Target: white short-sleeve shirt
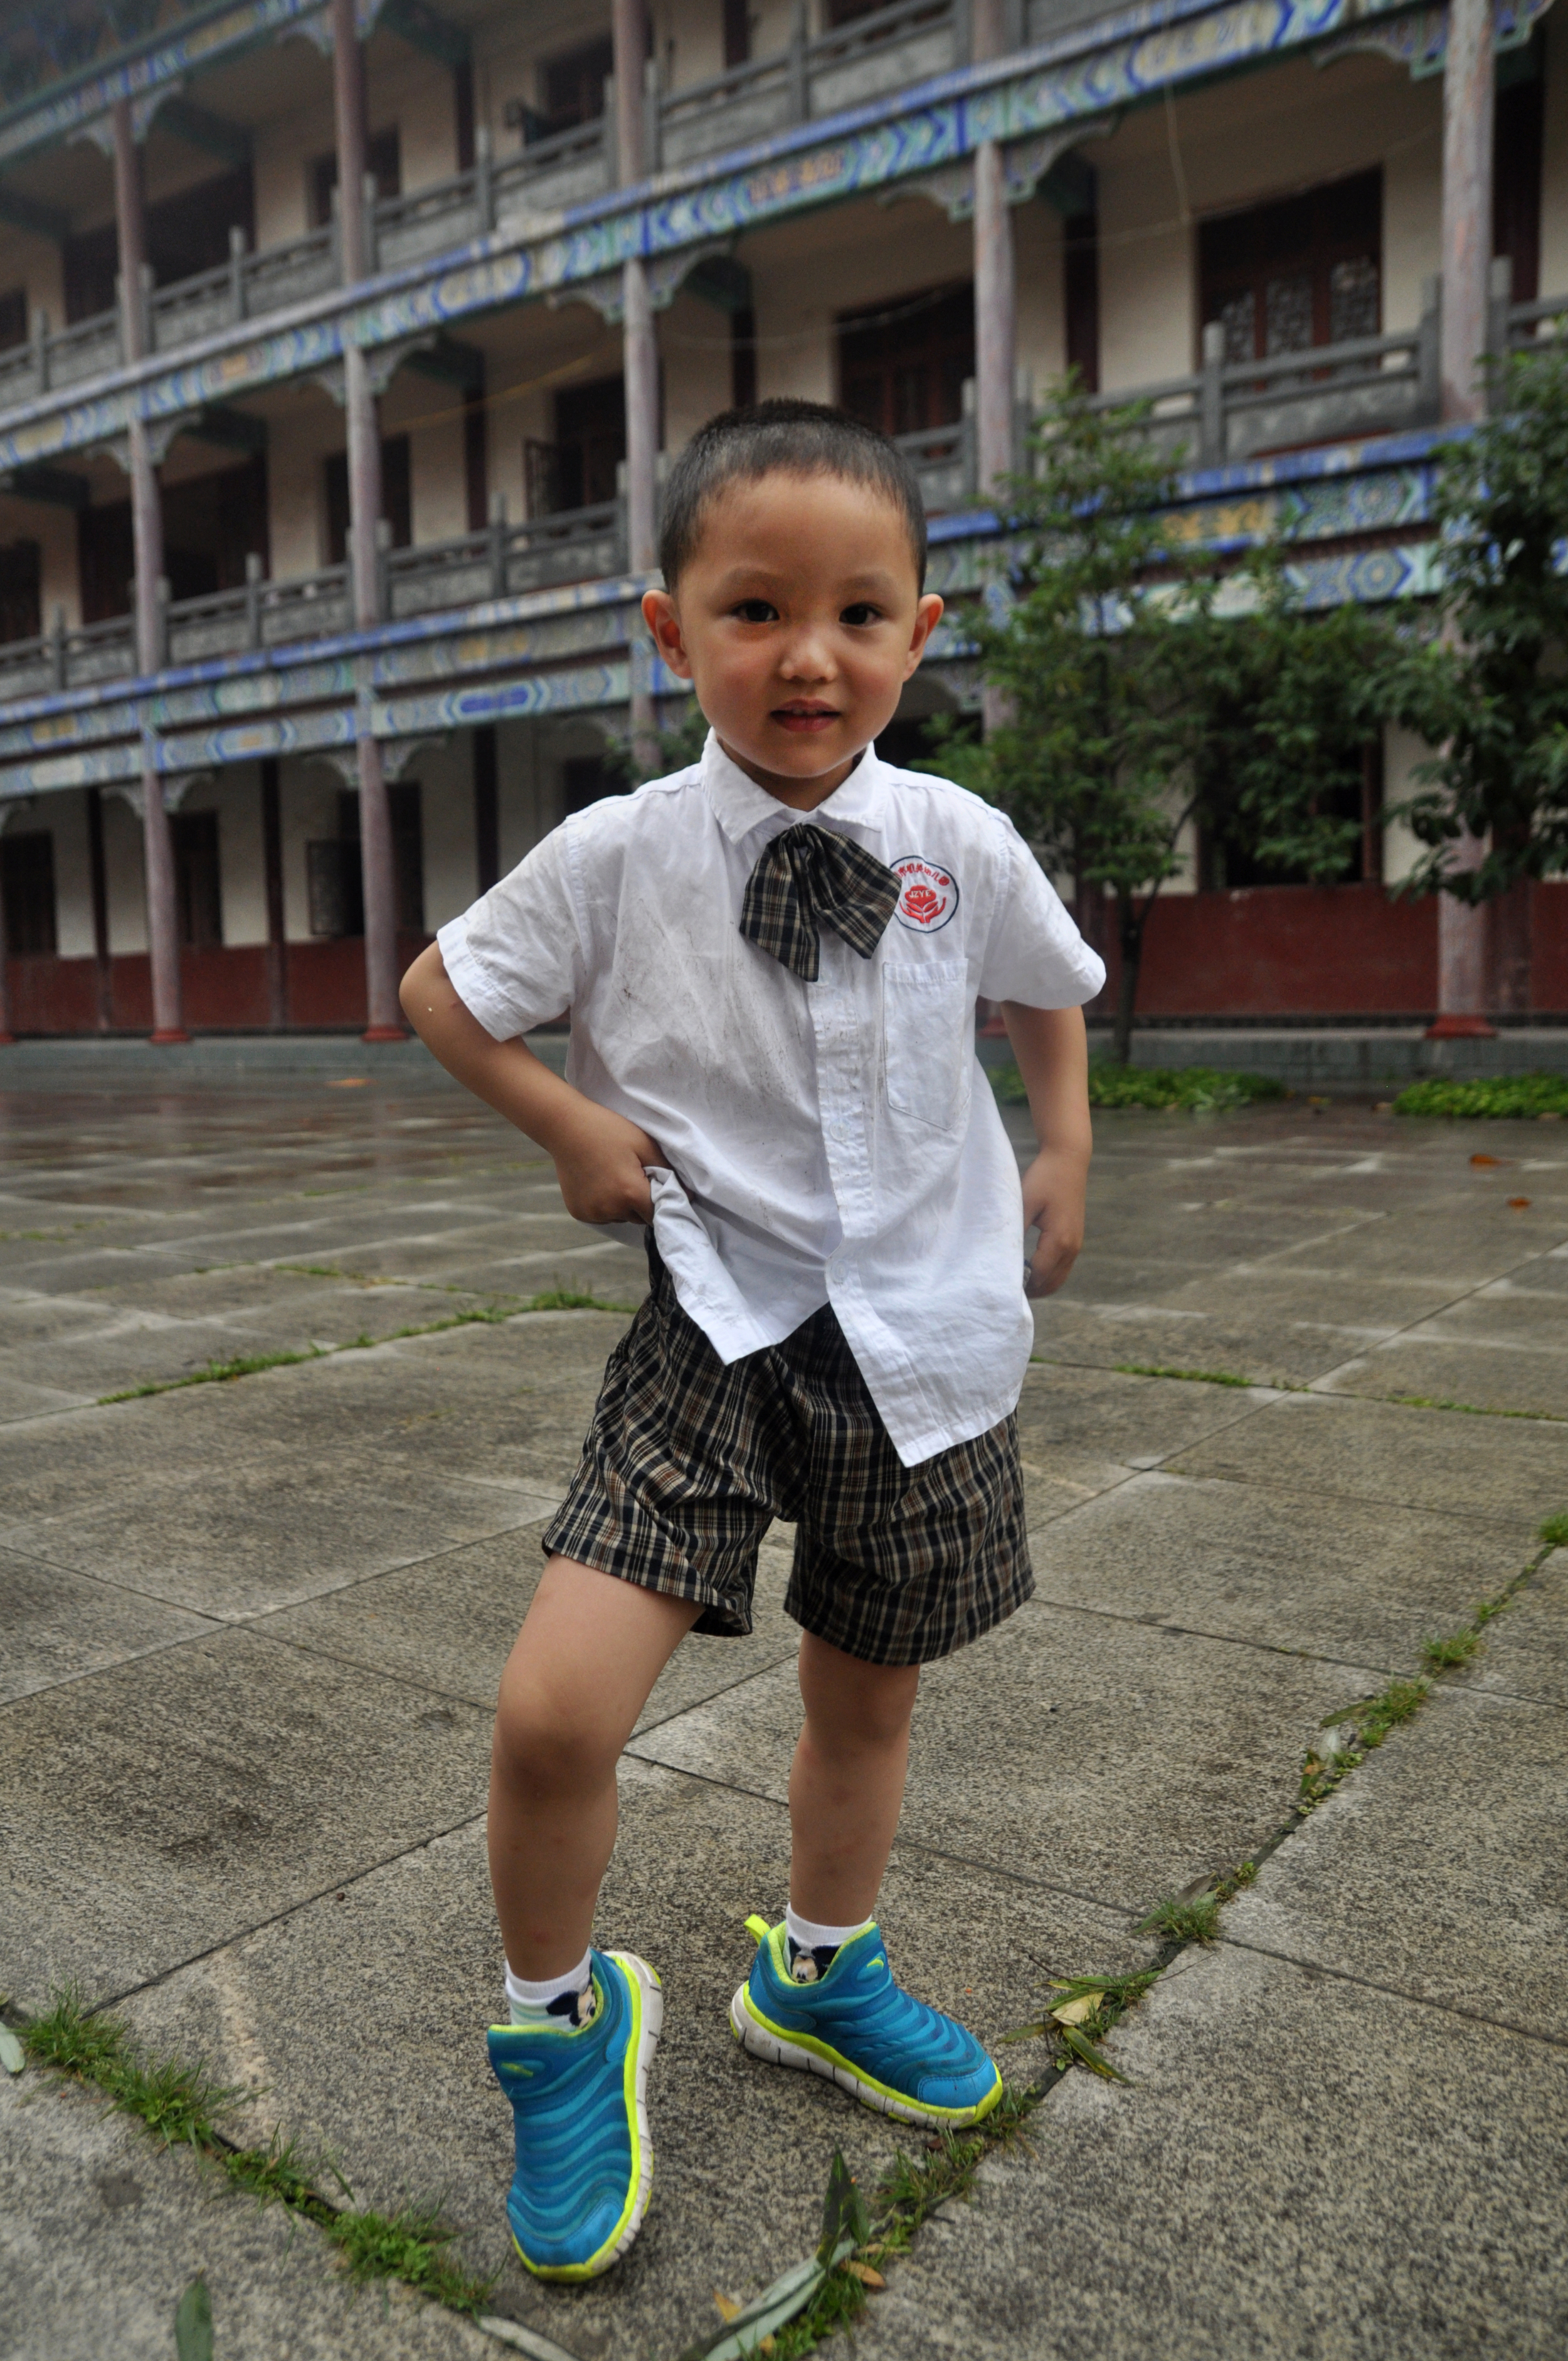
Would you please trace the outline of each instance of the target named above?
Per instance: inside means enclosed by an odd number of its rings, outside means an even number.
[[[1023,1289],[1022,1199],[1016,1159],[973,1051],[976,995],[1050,1008],[1082,1005],[1102,988],[1105,972],[1008,818],[952,782],[885,765],[870,748],[836,794],[807,815],[782,805],[728,759],[711,733],[699,763],[572,816],[437,939],[448,977],[493,1038],[513,1038],[570,1009],[568,1081],[658,1140],[669,1171],[654,1176],[655,1236],[681,1302],[727,1363],[777,1343],[829,1301],[901,1459],[911,1466],[992,1427],[1015,1406],[1035,1332]],[[744,885],[768,841],[802,819],[849,837],[900,873],[904,891],[874,956],[866,961],[824,928],[818,981],[806,983],[738,931]]]

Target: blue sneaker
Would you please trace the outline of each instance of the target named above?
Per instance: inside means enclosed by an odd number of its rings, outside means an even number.
[[[882,1935],[874,1923],[840,1948],[818,1980],[800,1984],[790,1976],[784,1927],[753,1916],[745,1923],[759,1940],[751,1975],[734,1996],[730,2010],[731,2031],[746,2049],[769,2061],[828,2077],[878,2112],[917,2125],[956,2128],[977,2123],[996,2105],[1002,2094],[1002,2076],[975,2037],[959,2025],[901,1990],[894,1981]]]
[[[658,1974],[636,1954],[591,1952],[597,2011],[587,2026],[493,2026],[487,2036],[490,2063],[514,2110],[517,2168],[508,2200],[508,2217],[520,2257],[531,2273],[550,2280],[582,2281],[606,2271],[632,2243],[650,2202],[653,2164],[645,2101],[647,2072],[662,2029],[663,1998]]]

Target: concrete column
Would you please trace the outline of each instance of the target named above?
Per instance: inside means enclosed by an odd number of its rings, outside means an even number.
[[[153,1010],[152,1041],[158,1044],[184,1042],[173,852],[160,774],[150,755],[150,739],[144,739],[142,782],[145,884]],[[159,668],[161,660],[159,589],[164,564],[160,496],[144,420],[133,413],[126,433],[132,514],[137,670],[144,676]],[[134,138],[129,102],[122,99],[112,109],[122,346],[128,363],[146,357],[144,292],[147,259],[141,157]]]
[[[265,757],[260,763],[261,827],[268,934],[267,972],[269,1028],[277,1032],[288,1028],[287,954],[281,827],[280,766],[277,757]]]
[[[1486,346],[1491,250],[1494,90],[1492,0],[1450,0],[1444,78],[1442,230],[1442,276],[1440,356],[1442,410],[1444,422],[1476,420],[1486,409],[1479,362]],[[1494,1029],[1486,1023],[1488,919],[1486,907],[1464,905],[1444,893],[1439,901],[1438,1016],[1428,1035],[1432,1038],[1490,1036]],[[1456,856],[1464,866],[1479,866],[1486,848],[1467,835],[1460,840]]]
[[[367,1042],[405,1038],[398,1000],[395,887],[389,809],[379,743],[369,733],[362,702],[356,747],[367,978]],[[351,342],[344,347],[344,376],[350,521],[349,553],[356,624],[362,630],[380,620],[377,533],[382,504],[378,419],[364,351]],[[344,281],[350,284],[365,276],[367,262],[367,142],[364,68],[352,0],[332,0],[334,80],[340,241]]]
[[[102,789],[94,785],[86,790],[86,814],[95,972],[96,1030],[102,1034],[111,1031],[113,1022],[113,983],[108,925],[107,877],[104,837]]]
[[[656,475],[659,432],[658,352],[645,263],[641,257],[630,257],[622,265],[623,377],[626,418],[628,564],[631,572],[652,572],[657,564]],[[644,74],[648,32],[647,0],[613,0],[614,74],[620,176],[623,185],[640,181],[645,170]],[[639,675],[647,652],[639,644],[631,650],[630,719],[634,741],[650,749],[644,760],[652,763],[656,718],[652,697]]]
[[[1007,203],[1001,149],[995,141],[986,140],[975,150],[973,209],[977,472],[979,491],[985,497],[997,478],[1014,468],[1014,413],[1016,365],[1015,266],[1011,207]],[[976,63],[1002,55],[1007,43],[1002,0],[972,0],[972,54]]]

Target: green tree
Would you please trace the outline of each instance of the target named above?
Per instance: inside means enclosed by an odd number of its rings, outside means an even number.
[[[1401,718],[1438,752],[1416,772],[1417,792],[1398,808],[1425,849],[1409,882],[1418,891],[1443,890],[1470,904],[1484,902],[1525,877],[1546,877],[1568,869],[1568,577],[1563,569],[1562,542],[1568,530],[1568,356],[1521,354],[1508,367],[1502,411],[1471,435],[1442,446],[1433,498],[1442,576],[1435,604],[1442,630],[1411,653],[1400,686]]]
[[[1357,609],[1318,620],[1301,614],[1279,555],[1266,552],[1229,574],[1214,554],[1173,536],[1169,514],[1178,462],[1152,447],[1144,404],[1099,412],[1071,379],[1047,402],[1034,442],[1035,467],[1010,486],[1014,531],[1005,585],[998,582],[974,626],[983,673],[1004,715],[981,745],[964,743],[957,724],[939,733],[943,760],[967,783],[1006,809],[1049,870],[1070,879],[1081,924],[1102,894],[1113,906],[1120,964],[1113,1056],[1129,1058],[1146,929],[1161,888],[1181,867],[1181,835],[1190,820],[1244,830],[1261,859],[1318,878],[1343,872],[1349,823],[1334,816],[1323,788],[1344,770],[1345,746],[1365,738],[1387,674],[1385,631]]]

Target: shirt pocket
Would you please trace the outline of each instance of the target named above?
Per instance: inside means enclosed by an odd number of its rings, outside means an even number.
[[[967,1115],[973,1057],[971,1043],[972,1005],[967,960],[885,964],[882,972],[884,1081],[889,1109],[940,1132],[960,1128]]]

